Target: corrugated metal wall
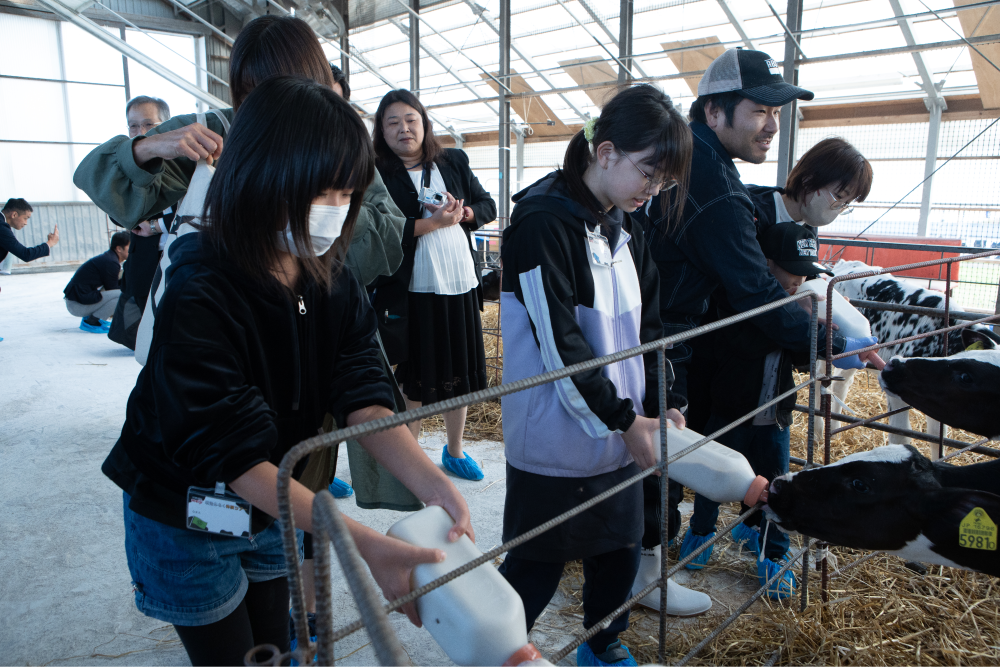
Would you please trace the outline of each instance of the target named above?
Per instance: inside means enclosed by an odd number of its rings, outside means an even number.
[[[206,39],[207,63],[207,69],[214,75],[225,81],[229,81],[229,62],[231,47],[213,35]],[[221,84],[214,79],[208,77],[208,89],[210,93],[223,100],[231,102],[230,92],[228,87]]]
[[[26,264],[15,258],[11,269],[60,264],[80,263],[107,250],[109,246],[111,233],[122,230],[109,220],[104,212],[91,202],[54,202],[38,203],[32,202],[34,212],[27,226],[13,233],[24,246],[31,247],[45,242],[49,233],[58,225],[60,240],[47,257]]]

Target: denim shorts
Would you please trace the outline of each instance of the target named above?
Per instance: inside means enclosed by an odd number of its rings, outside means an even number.
[[[126,555],[135,593],[135,605],[143,614],[168,623],[184,626],[206,625],[223,619],[236,609],[245,596],[249,583],[268,581],[286,575],[280,523],[276,521],[265,530],[249,539],[225,536],[172,527],[132,512],[128,507],[130,496],[123,493]],[[299,557],[301,564],[303,531],[297,530]]]

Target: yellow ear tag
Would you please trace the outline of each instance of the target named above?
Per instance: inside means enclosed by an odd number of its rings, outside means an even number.
[[[959,542],[960,546],[973,549],[990,550],[997,550],[997,526],[990,518],[986,511],[976,506],[961,522],[959,528]]]
[[[985,348],[984,344],[980,341],[976,341],[968,346],[964,351],[984,350]]]

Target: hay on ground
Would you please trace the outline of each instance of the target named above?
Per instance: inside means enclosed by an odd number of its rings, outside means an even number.
[[[907,569],[899,557],[880,555],[831,580],[828,604],[820,603],[820,574],[814,571],[809,582],[810,606],[799,613],[799,597],[781,603],[762,598],[692,661],[697,665],[766,664],[780,648],[779,664],[882,665],[1000,665],[1000,597],[994,591],[994,579],[988,575],[932,565],[925,576]],[[755,563],[728,539],[718,544],[710,564],[685,585],[711,594],[716,605],[706,615],[691,619],[668,619],[666,664],[680,659],[707,635],[758,587]],[[567,564],[560,587],[572,602],[543,620],[546,627],[565,631],[567,638],[582,631],[582,566],[577,562]],[[630,629],[621,636],[641,664],[657,662],[658,613],[637,606],[631,614]],[[858,374],[846,401],[862,419],[887,411],[886,401],[873,374]],[[469,407],[466,438],[503,441],[499,400]],[[831,461],[889,443],[887,433],[860,427],[835,436],[831,444]],[[502,380],[502,341],[490,332],[499,333],[499,305],[489,303],[482,318],[490,387]],[[791,455],[806,459],[806,415],[797,412],[791,434]],[[867,554],[856,550],[832,546],[830,551],[841,567]],[[718,526],[731,522],[738,515],[738,504],[722,506]],[[961,466],[990,459],[985,456],[968,452],[949,461]],[[911,428],[921,431],[926,427],[923,414],[911,410]],[[971,443],[979,438],[963,431],[951,430],[948,437]],[[425,421],[425,428],[443,429],[443,421],[438,417]],[[818,442],[814,460],[822,462],[822,443]],[[927,455],[931,443],[913,442]],[[802,391],[797,402],[806,405],[809,393]],[[792,549],[801,547],[801,537],[792,537]],[[676,563],[679,539],[669,555]],[[725,578],[725,586],[717,586],[718,578]],[[684,500],[693,500],[689,490]]]
[[[692,660],[695,665],[766,664],[780,648],[778,664],[885,665],[1000,665],[1000,598],[994,590],[996,580],[988,575],[932,565],[924,576],[906,568],[901,558],[882,554],[830,581],[828,604],[820,603],[820,574],[814,570],[809,581],[810,606],[800,613],[798,596],[789,601],[760,600]],[[694,619],[667,619],[667,653],[661,665],[679,660],[706,636],[758,587],[754,561],[727,539],[718,544],[709,565],[685,585],[711,594],[715,604],[708,614]],[[630,617],[630,627],[621,637],[641,664],[657,662],[659,614],[637,606]],[[885,399],[874,377],[858,376],[846,402],[863,418],[886,412]],[[831,460],[886,444],[888,434],[860,427],[835,436],[831,444]],[[563,610],[569,633],[580,633],[582,568],[578,561],[567,566],[561,586],[574,601]],[[797,412],[791,435],[792,455],[805,459],[806,415]],[[832,546],[830,551],[842,568],[868,552]],[[731,504],[721,507],[719,527],[736,519],[739,505]],[[949,462],[966,465],[989,458],[967,452]],[[953,429],[948,437],[972,443],[979,437]],[[925,417],[912,410],[911,428],[923,431]],[[680,539],[670,551],[671,561],[677,562]],[[792,550],[802,547],[801,537],[792,537]],[[928,445],[914,442],[927,455]],[[807,404],[805,391],[797,402]],[[818,446],[816,460],[821,461],[822,449]],[[796,576],[801,577],[801,566],[795,567]],[[688,490],[684,500],[693,499]],[[717,585],[726,576],[725,586]]]

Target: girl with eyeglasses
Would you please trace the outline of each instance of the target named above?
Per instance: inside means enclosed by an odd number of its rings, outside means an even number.
[[[501,293],[505,384],[661,339],[658,275],[639,226],[628,216],[666,188],[678,191],[677,201],[684,202],[692,149],[691,131],[668,97],[652,86],[642,85],[620,91],[595,119],[573,137],[565,153],[564,166],[514,196],[516,204],[502,243],[503,275]],[[502,398],[507,470],[503,538],[509,540],[590,499],[654,464],[659,441],[657,358],[655,351]],[[565,561],[584,559],[584,627],[590,627],[628,600],[639,566],[644,524],[642,483],[634,485],[510,552],[500,570],[522,597],[529,630],[556,590]],[[627,611],[577,650],[578,665],[637,664],[617,636],[628,627]],[[668,417],[683,426],[682,398],[670,394]],[[670,599],[702,595],[671,584]],[[680,203],[669,215],[680,219]]]
[[[871,188],[873,173],[870,163],[853,145],[841,138],[834,137],[822,140],[811,148],[801,157],[787,177],[785,188],[748,185],[755,208],[759,235],[773,224],[784,222],[795,222],[806,226],[816,238],[819,228],[833,223],[838,217],[852,213],[852,203],[866,200]]]

